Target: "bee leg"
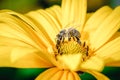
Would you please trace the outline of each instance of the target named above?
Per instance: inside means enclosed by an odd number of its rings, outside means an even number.
[[[60,52],[60,55],[64,54],[62,53],[64,52]]]
[[[86,56],[88,56],[89,47],[87,45],[87,51]]]
[[[57,47],[57,50],[60,45],[60,40],[57,40],[56,49]]]
[[[69,32],[68,34],[68,41],[72,40],[71,39],[71,36]]]
[[[62,44],[64,42],[65,38],[63,35],[62,40]]]
[[[77,36],[76,38],[78,43],[81,45],[81,42],[79,38]]]
[[[83,46],[84,48],[86,44],[86,43],[84,41]]]
[[[60,49],[58,47],[58,53],[60,53]]]
[[[88,56],[88,50],[86,53],[86,56]]]

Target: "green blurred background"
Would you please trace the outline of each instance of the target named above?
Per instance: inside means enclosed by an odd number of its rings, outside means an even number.
[[[0,9],[9,9],[13,10],[17,12],[25,13],[31,10],[34,10],[42,8],[46,8],[51,6],[55,4],[60,5],[61,4],[61,0],[0,0]],[[113,8],[119,5],[120,5],[120,0],[88,0],[88,11],[91,12],[89,11],[94,11],[104,5],[108,5],[112,7]]]
[[[28,12],[28,11],[46,8],[51,6],[55,4],[59,5],[61,4],[61,0],[0,0],[0,9],[9,9],[17,12],[24,13]],[[39,74],[45,70],[47,69],[32,68],[26,69],[14,68],[4,67],[0,67],[0,80],[34,80]],[[88,0],[88,12],[92,12],[104,5],[108,5],[113,8],[119,5],[120,5],[120,0]],[[120,67],[105,67],[105,68],[102,73],[106,75],[112,80],[120,80],[119,75],[120,77]],[[83,73],[85,74],[80,75],[83,80],[96,80],[93,76],[87,73]]]

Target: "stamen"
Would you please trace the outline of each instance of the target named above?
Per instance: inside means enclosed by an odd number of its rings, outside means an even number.
[[[71,29],[65,30],[65,29],[61,31],[60,32],[56,37],[57,37],[56,44],[57,53],[59,53],[56,55],[70,54],[75,54],[79,53],[83,55],[83,62],[89,54],[88,53],[89,49],[88,45],[87,47],[85,42],[82,43],[84,44],[81,43],[80,38],[80,32],[73,28],[69,28]]]

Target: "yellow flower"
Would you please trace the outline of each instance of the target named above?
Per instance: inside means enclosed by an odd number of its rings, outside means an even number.
[[[22,15],[18,13],[12,11],[6,10],[1,10],[0,13],[0,66],[2,67],[6,67],[29,68],[49,68],[38,76],[35,80],[80,80],[79,76],[78,76],[77,72],[86,72],[91,74],[97,78],[99,80],[109,80],[107,77],[100,73],[103,70],[104,66],[120,66],[120,33],[116,31],[120,28],[120,7],[118,7],[113,10],[107,6],[105,6],[101,8],[94,13],[86,13],[86,7],[87,0],[64,0],[62,1],[62,5],[61,7],[56,5],[47,9],[43,10],[42,9],[40,10],[32,11],[26,14]]]

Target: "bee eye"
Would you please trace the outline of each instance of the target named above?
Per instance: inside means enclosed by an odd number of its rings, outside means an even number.
[[[65,33],[66,32],[65,28],[64,30],[61,30],[60,33]]]

